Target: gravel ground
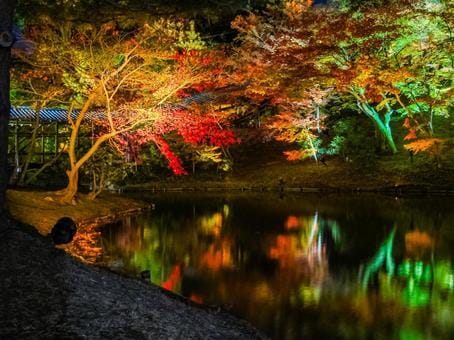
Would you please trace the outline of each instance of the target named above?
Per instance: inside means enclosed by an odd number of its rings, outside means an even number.
[[[226,312],[203,306],[198,306],[170,293],[165,292],[160,288],[134,279],[123,277],[103,269],[82,264],[63,251],[54,247],[50,238],[41,236],[33,227],[10,221],[3,221],[0,230],[0,339],[262,339],[266,338],[245,321],[236,318]]]

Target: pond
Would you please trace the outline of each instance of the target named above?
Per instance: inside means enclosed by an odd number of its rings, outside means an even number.
[[[249,321],[273,339],[377,339],[443,339],[454,338],[454,197],[397,197],[382,195],[358,195],[318,194],[292,195],[241,193],[236,194],[162,193],[139,196],[155,204],[154,210],[103,227],[100,232],[102,250],[97,259],[111,268],[138,277],[142,271],[150,270],[152,282],[187,297],[196,303],[220,306]]]

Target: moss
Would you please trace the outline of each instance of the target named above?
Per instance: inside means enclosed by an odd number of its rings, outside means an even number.
[[[252,162],[237,167],[235,171],[222,178],[216,178],[204,175],[187,176],[157,180],[126,186],[128,190],[148,189],[167,190],[173,189],[190,190],[230,189],[279,190],[283,187],[292,188],[315,188],[335,190],[379,190],[391,187],[418,187],[424,190],[439,189],[440,186],[446,189],[454,189],[454,164],[447,163],[443,168],[438,168],[423,156],[416,155],[412,164],[406,155],[400,154],[394,156],[384,157],[372,167],[359,167],[338,158],[326,159],[326,165],[309,160],[294,162],[290,162],[283,159],[259,164]]]

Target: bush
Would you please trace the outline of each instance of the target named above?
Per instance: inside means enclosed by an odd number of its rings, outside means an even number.
[[[345,118],[334,124],[333,128],[334,136],[329,146],[330,153],[336,153],[344,157],[347,161],[351,162],[355,165],[363,167],[366,166],[373,166],[376,161],[377,139],[371,126],[370,120],[359,115]]]

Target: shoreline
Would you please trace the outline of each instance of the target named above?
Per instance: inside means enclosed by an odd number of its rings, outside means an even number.
[[[167,339],[171,338],[200,339],[266,339],[266,337],[246,321],[222,310],[207,306],[197,306],[154,285],[114,273],[105,268],[82,263],[62,250],[54,247],[50,239],[41,235],[32,227],[9,220],[1,222],[7,225],[2,234],[0,252],[0,262],[2,313],[0,320],[0,337],[28,339],[45,338],[84,338],[111,339],[115,338],[132,339]]]
[[[400,186],[377,188],[344,188],[322,187],[305,187],[301,186],[289,187],[266,187],[258,186],[252,187],[248,186],[228,187],[218,186],[180,187],[175,187],[163,185],[161,186],[157,185],[157,186],[141,188],[135,187],[127,187],[119,190],[120,193],[134,193],[139,191],[154,192],[217,192],[221,193],[240,192],[252,192],[257,193],[261,192],[268,193],[290,192],[295,193],[364,193],[390,194],[389,193],[406,195],[407,194],[433,194],[450,196],[454,196],[454,188],[449,187],[437,188],[423,188],[416,186]]]
[[[198,173],[180,177],[170,177],[153,180],[143,183],[129,184],[119,188],[120,192],[142,191],[169,191],[173,192],[190,191],[228,192],[232,191],[274,192],[304,192],[351,193],[364,192],[368,193],[417,194],[427,194],[454,195],[454,164],[449,163],[443,168],[435,168],[425,163],[415,162],[410,168],[408,164],[400,164],[398,160],[382,161],[377,163],[374,167],[358,168],[335,158],[329,160],[325,165],[317,164],[308,160],[299,162],[290,162],[284,159],[275,162],[261,163],[261,166],[251,166],[251,162],[238,164],[236,169],[230,173],[222,174]]]
[[[19,222],[34,226],[43,237],[48,234],[57,220],[62,217],[69,217],[73,219],[79,228],[80,225],[107,223],[117,220],[123,216],[140,212],[151,208],[150,204],[136,199],[108,193],[104,193],[94,201],[88,199],[86,194],[78,194],[78,203],[74,205],[59,204],[59,198],[54,192],[31,190],[22,189],[24,190],[7,190],[7,205],[12,217]]]
[[[9,190],[8,202],[13,218],[21,218],[20,223],[13,220],[6,221],[9,225],[2,234],[0,256],[0,274],[3,280],[0,296],[4,302],[3,311],[14,310],[13,315],[6,315],[0,319],[0,338],[11,338],[19,336],[24,339],[34,338],[35,334],[45,337],[77,337],[116,338],[124,331],[123,338],[136,339],[160,339],[177,338],[198,339],[202,338],[265,339],[267,338],[245,320],[237,317],[219,306],[199,305],[182,296],[148,282],[113,271],[101,263],[95,264],[97,253],[97,244],[88,244],[96,239],[101,225],[116,221],[122,217],[152,208],[151,204],[132,198],[106,193],[97,200],[86,202],[84,195],[80,195],[80,205],[61,205],[54,199],[44,199],[52,196],[52,192],[19,191]],[[72,216],[79,227],[73,242],[66,245],[54,246],[48,234],[54,222],[62,216]],[[86,315],[93,315],[95,328],[82,325]],[[67,311],[73,309],[74,313],[69,320],[59,324],[54,321],[66,318]],[[39,313],[49,300],[55,300],[44,314]],[[102,306],[105,315],[96,316],[92,314]],[[158,325],[144,321],[158,319]],[[90,210],[83,210],[87,204],[93,206]],[[136,301],[132,313],[130,306],[132,301]],[[168,305],[174,305],[176,310],[168,310]],[[132,325],[125,325],[123,321],[129,319]],[[128,336],[129,330],[133,329],[134,336]],[[40,203],[34,207],[30,206],[33,202]],[[168,321],[173,319],[174,323],[169,326]],[[131,321],[131,313],[137,316]],[[105,328],[104,323],[114,326]],[[78,298],[71,297],[75,291]],[[34,222],[39,227],[25,221]],[[44,209],[50,203],[51,208]],[[202,327],[193,327],[202,323]]]

